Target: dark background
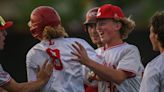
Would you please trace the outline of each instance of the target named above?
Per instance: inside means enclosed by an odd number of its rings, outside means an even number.
[[[135,45],[139,48],[142,60],[142,62],[144,66],[152,59],[159,54],[157,53],[159,52],[153,52],[151,44],[149,38],[149,27],[148,29],[149,20],[153,13],[157,11],[163,10],[163,5],[164,1],[161,0],[157,2],[156,0],[1,0],[0,5],[0,15],[3,16],[5,20],[10,20],[14,21],[14,23],[13,27],[7,30],[8,34],[7,38],[6,36],[6,42],[4,51],[0,51],[0,62],[5,70],[10,73],[13,78],[17,81],[19,82],[23,82],[27,81],[26,76],[26,66],[25,61],[26,55],[28,51],[32,46],[38,42],[37,40],[33,39],[30,33],[27,25],[31,11],[36,7],[42,5],[48,5],[54,7],[59,13],[61,17],[63,25],[70,36],[71,37],[77,37],[82,38],[86,40],[95,48],[96,48],[96,46],[92,44],[90,39],[87,33],[83,31],[83,22],[85,18],[85,14],[87,10],[93,7],[102,5],[106,3],[109,3],[120,6],[123,10],[126,16],[128,16],[132,15],[132,20],[133,18],[136,23],[136,27],[134,31],[129,35],[128,39],[124,40],[130,43]]]

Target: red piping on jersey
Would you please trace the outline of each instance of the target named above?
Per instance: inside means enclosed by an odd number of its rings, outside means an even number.
[[[127,77],[130,78],[137,76],[136,75],[136,73],[137,72],[128,70],[120,68],[118,69],[121,70],[126,73]],[[142,77],[142,76],[141,75],[141,77]]]
[[[115,45],[111,47],[107,48],[104,46],[104,51],[110,49],[111,49],[122,46],[123,45],[128,44],[125,42],[117,45]]]

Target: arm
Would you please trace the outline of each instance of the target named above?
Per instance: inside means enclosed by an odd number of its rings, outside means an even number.
[[[33,92],[37,91],[43,87],[48,81],[52,73],[53,69],[53,65],[52,63],[48,64],[47,65],[47,60],[41,68],[37,75],[37,79],[36,81],[32,81],[25,83],[18,83],[13,79],[12,79],[6,84],[2,86],[2,87],[10,92]]]
[[[6,90],[1,87],[0,88],[0,92],[8,92]]]
[[[88,62],[90,62],[85,65],[87,66],[92,70],[99,76],[101,80],[107,81],[111,81],[117,84],[121,84],[126,78],[127,80],[127,76],[125,72],[121,70],[114,69],[110,67],[105,66],[101,64],[99,64],[96,62],[90,59],[88,59]]]
[[[79,58],[74,59],[72,60],[81,61],[79,62],[85,65],[95,72],[100,78],[106,81],[111,81],[117,84],[119,84],[126,79],[127,79],[127,74],[123,71],[118,69],[114,69],[110,67],[105,66],[96,62],[92,60],[88,57],[87,53],[82,45],[77,42],[76,43],[77,46],[73,45],[74,48],[76,49],[77,53],[72,52],[72,54],[73,54]]]

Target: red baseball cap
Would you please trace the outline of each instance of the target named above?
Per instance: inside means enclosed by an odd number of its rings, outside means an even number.
[[[42,36],[41,35],[43,31],[45,26],[57,27],[57,26],[61,24],[61,19],[58,13],[54,8],[47,6],[40,6],[36,8],[32,11],[29,24],[30,28],[30,30],[32,34],[34,37],[38,36]]]
[[[117,18],[121,19],[125,17],[123,12],[122,11],[120,7],[112,5],[113,4],[106,4],[102,6],[98,9],[97,18],[96,16],[97,19],[108,18]]]
[[[4,30],[12,26],[14,24],[12,23],[14,22],[10,21],[5,22],[3,18],[0,16],[0,31]]]
[[[96,17],[98,9],[98,7],[95,7],[89,10],[88,11],[86,15],[86,19],[84,23],[84,25],[91,23],[96,23],[96,19],[97,21]]]

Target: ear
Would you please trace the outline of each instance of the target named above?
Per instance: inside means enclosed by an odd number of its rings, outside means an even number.
[[[122,26],[122,23],[118,22],[115,24],[115,30],[120,30]]]

